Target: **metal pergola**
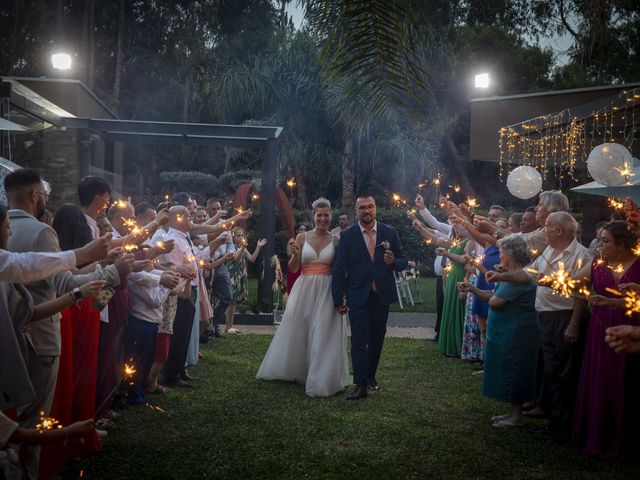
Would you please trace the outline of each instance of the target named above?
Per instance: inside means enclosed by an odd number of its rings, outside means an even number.
[[[275,204],[277,162],[277,142],[283,127],[209,124],[83,118],[71,116],[66,112],[52,104],[44,105],[41,100],[32,98],[15,88],[7,87],[7,82],[3,82],[3,96],[8,99],[12,107],[59,128],[81,129],[101,137],[105,143],[105,168],[113,171],[114,161],[114,147],[116,143],[133,144],[168,144],[190,146],[231,147],[262,149],[261,205],[260,226],[261,237],[269,239],[263,250],[265,258],[263,274],[259,284],[258,294],[260,301],[271,300],[274,277],[274,270],[269,260],[275,252],[275,225],[276,221]]]

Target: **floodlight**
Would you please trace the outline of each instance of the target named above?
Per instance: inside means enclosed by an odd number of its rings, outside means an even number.
[[[52,55],[51,59],[53,68],[61,70],[67,70],[71,68],[72,59],[70,55],[65,53],[58,53]]]
[[[475,77],[475,88],[489,88],[489,74],[487,73],[483,73],[481,74],[476,74]]]

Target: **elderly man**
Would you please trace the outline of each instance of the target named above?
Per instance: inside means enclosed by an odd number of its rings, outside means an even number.
[[[529,233],[524,234],[523,237],[527,243],[530,250],[530,254],[534,258],[541,254],[548,245],[544,228],[546,219],[551,213],[558,212],[568,212],[569,208],[569,202],[567,197],[561,191],[544,191],[539,194],[539,202],[535,209],[535,219],[539,228]]]
[[[535,307],[540,319],[540,343],[544,364],[544,399],[549,412],[549,431],[556,439],[565,439],[569,432],[574,405],[581,358],[581,350],[578,342],[581,323],[586,310],[582,302],[553,293],[551,289],[543,284],[538,285]],[[591,264],[592,257],[590,252],[575,239],[577,224],[574,218],[566,212],[556,212],[546,215],[543,230],[547,247],[528,269],[512,272],[489,272],[486,276],[490,282],[509,281],[518,282],[537,281],[543,277],[563,268],[570,276],[581,277],[580,270]]]

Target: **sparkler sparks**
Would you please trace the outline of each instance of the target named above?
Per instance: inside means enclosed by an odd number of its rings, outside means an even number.
[[[125,379],[129,379],[133,377],[133,376],[137,371],[134,364],[130,363],[125,363],[123,368],[124,376]],[[132,359],[129,360],[132,361]]]
[[[484,258],[484,255],[480,255],[473,257],[470,261],[470,263],[478,267],[482,265],[482,262]]]
[[[459,193],[461,191],[461,187],[459,185],[455,185],[453,188],[453,189],[455,193]]]
[[[637,256],[640,256],[640,243],[639,243],[632,249],[632,253]]]
[[[177,214],[176,217],[176,221],[180,223],[184,222],[185,218],[184,219],[184,215],[180,214]]]
[[[430,245],[432,244],[432,240],[431,239],[428,239],[424,240],[424,242],[426,245]]]
[[[632,169],[632,165],[625,161],[622,168],[617,167],[613,167],[619,174],[625,178],[627,186],[631,184],[631,177],[635,176],[635,174]]]
[[[438,177],[432,180],[433,185],[439,186],[441,182],[440,177]]]
[[[550,288],[553,294],[562,296],[568,299],[576,289],[578,282],[570,277],[570,273],[564,270],[564,262],[558,262],[558,269],[547,275],[542,276],[539,280],[539,283]],[[527,270],[531,272],[531,269]]]
[[[607,199],[609,207],[615,210],[623,210],[624,206],[624,203],[618,199],[617,199],[613,197],[608,197],[608,199]]]
[[[165,243],[163,241],[159,241],[155,243],[156,247],[161,248],[159,249],[164,249],[165,247]]]
[[[532,256],[537,256],[538,252],[539,252],[538,249],[533,248],[532,247],[529,251]]]
[[[623,273],[624,271],[624,266],[623,264],[619,264],[614,267],[610,266],[608,267],[615,273]]]
[[[625,315],[631,317],[635,313],[640,313],[640,295],[632,290],[628,290],[625,295],[624,299],[626,311],[625,310]]]
[[[46,417],[44,411],[40,411],[40,423],[35,425],[36,430],[40,433],[47,431],[55,430],[64,428],[61,425],[58,420],[52,417]]]
[[[478,208],[479,206],[477,199],[471,197],[467,197],[466,204],[467,204],[469,208]]]
[[[286,184],[288,188],[292,189],[296,186],[296,182],[294,176],[286,181]]]
[[[138,246],[134,244],[125,244],[124,243],[123,248],[125,251],[130,253],[131,252],[136,251],[138,250]]]
[[[129,205],[128,204],[125,200],[119,199],[112,204],[118,208],[125,208]]]
[[[448,273],[452,271],[453,265],[451,263],[447,263],[443,268],[443,272]]]
[[[461,244],[461,243],[460,239],[456,238],[453,238],[451,242],[450,248],[455,248],[460,246]]]
[[[251,197],[252,200],[255,201],[259,200],[260,196],[258,193],[253,193]]]

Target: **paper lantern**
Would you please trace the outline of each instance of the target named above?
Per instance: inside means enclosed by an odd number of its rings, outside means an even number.
[[[588,156],[587,164],[587,168],[592,178],[596,181],[607,186],[621,186],[630,182],[630,177],[634,176],[632,171],[633,165],[633,157],[626,147],[617,143],[604,143],[595,147]]]
[[[540,192],[542,185],[542,178],[539,172],[535,169],[529,166],[520,166],[511,171],[507,178],[507,187],[510,193],[516,197],[522,199],[528,199],[533,197]]]

